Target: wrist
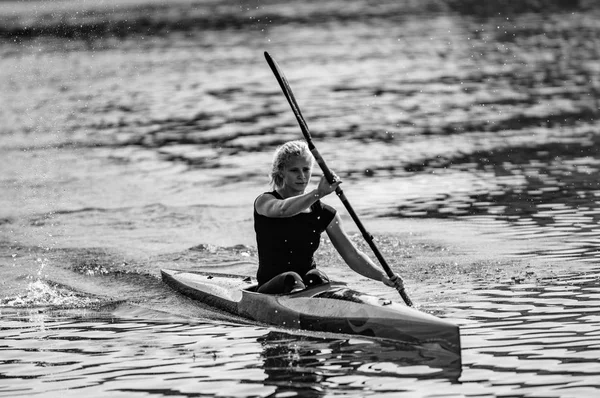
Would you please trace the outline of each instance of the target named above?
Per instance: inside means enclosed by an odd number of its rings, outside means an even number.
[[[322,196],[320,192],[319,193],[318,189],[313,190],[313,195],[316,199],[320,199]]]

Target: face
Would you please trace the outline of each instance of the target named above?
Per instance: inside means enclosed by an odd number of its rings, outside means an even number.
[[[290,158],[283,171],[283,189],[287,189],[294,193],[303,193],[309,183],[312,173],[312,159],[304,156],[294,156]]]

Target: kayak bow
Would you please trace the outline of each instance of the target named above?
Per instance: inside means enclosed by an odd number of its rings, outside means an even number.
[[[422,344],[435,343],[445,350],[460,356],[461,351],[459,327],[450,322],[395,302],[358,292],[349,288],[343,283],[335,282],[308,288],[298,292],[282,295],[273,295],[257,293],[254,279],[246,276],[190,271],[166,270],[161,270],[163,281],[180,293],[214,307],[248,319],[276,326],[314,331],[357,335],[374,338],[389,339],[412,344]]]

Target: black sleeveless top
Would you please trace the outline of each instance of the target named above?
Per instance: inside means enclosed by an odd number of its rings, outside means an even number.
[[[315,267],[313,255],[319,246],[321,234],[333,219],[336,213],[334,208],[317,200],[311,207],[311,213],[300,213],[292,217],[280,218],[273,218],[259,215],[254,204],[254,227],[256,234],[259,263],[257,278],[259,285],[264,284],[277,275],[289,271],[295,271],[302,276]],[[284,199],[275,191],[265,193],[275,196],[278,200]]]

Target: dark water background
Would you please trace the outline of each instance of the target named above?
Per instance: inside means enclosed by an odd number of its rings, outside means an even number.
[[[200,1],[107,0],[101,1],[0,1],[0,378],[0,396],[207,396],[234,397],[492,396],[567,397],[598,396],[600,383],[599,184],[600,12],[591,1],[510,2],[434,1]],[[257,194],[267,189],[265,177],[274,147],[287,140],[301,138],[297,125],[262,55],[266,49],[278,60],[291,83],[321,153],[344,182],[344,190],[393,267],[405,276],[412,298],[421,309],[461,324],[463,351],[462,366],[428,349],[340,336],[276,330],[220,314],[173,293],[159,281],[159,268],[191,268],[253,275],[257,264],[250,206]],[[331,276],[380,297],[396,298],[394,292],[349,272],[324,238],[318,261]],[[345,223],[357,245],[365,247],[349,220]],[[327,199],[345,215],[336,198]]]

